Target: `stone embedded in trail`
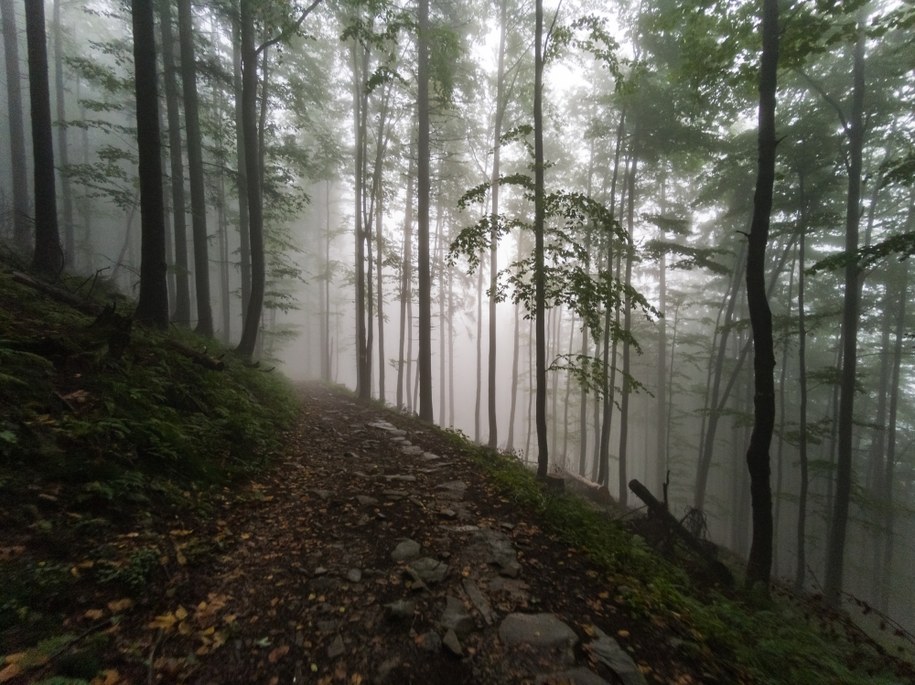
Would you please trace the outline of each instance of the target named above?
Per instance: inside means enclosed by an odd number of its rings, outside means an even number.
[[[476,535],[477,540],[488,547],[488,563],[494,564],[499,567],[500,574],[515,579],[520,573],[521,568],[518,562],[515,550],[510,539],[505,533],[484,527]]]
[[[411,563],[407,568],[410,575],[422,582],[428,584],[434,584],[442,581],[446,576],[449,570],[449,566],[443,562],[430,557],[423,557]]]
[[[338,635],[335,638],[329,646],[327,652],[328,658],[333,659],[343,654],[346,650],[342,637]]]
[[[365,506],[373,506],[378,504],[380,502],[375,498],[370,496],[364,495],[357,495],[356,499],[359,504]]]
[[[462,481],[448,481],[437,486],[436,489],[442,491],[441,496],[447,499],[462,500],[468,485]]]
[[[598,638],[585,646],[597,659],[615,673],[624,685],[646,685],[646,680],[629,654],[619,645],[615,639],[607,635],[597,627],[593,626],[593,634]]]
[[[415,445],[409,445],[401,447],[401,452],[406,455],[417,455],[422,454],[423,450],[422,447]]]
[[[420,635],[416,639],[416,643],[419,648],[432,653],[440,651],[442,647],[442,640],[436,631],[429,631]]]
[[[353,568],[348,570],[346,576],[347,580],[351,582],[356,583],[360,582],[362,578],[362,571],[357,568]]]
[[[383,476],[385,480],[390,482],[394,481],[399,482],[414,482],[417,480],[416,476],[411,475],[407,474],[394,474],[392,475]]]
[[[390,499],[396,500],[400,500],[406,498],[409,494],[408,492],[401,490],[396,490],[390,489],[382,491],[382,494],[386,497]]]
[[[425,461],[433,461],[441,459],[439,455],[429,452],[423,452],[422,457]]]
[[[475,624],[472,618],[467,612],[461,600],[449,594],[446,598],[446,606],[438,623],[444,628],[453,630],[459,638],[466,638],[475,628]]]
[[[469,578],[464,578],[462,584],[465,591],[476,609],[480,614],[487,625],[492,625],[494,618],[493,613],[490,605],[486,597],[474,582]]]
[[[609,685],[609,683],[605,680],[586,668],[582,667],[558,673],[538,676],[534,683],[537,685]]]
[[[387,616],[392,619],[399,619],[412,618],[416,609],[416,603],[408,600],[397,600],[395,601],[384,605]]]
[[[515,646],[525,644],[538,648],[570,648],[579,640],[576,635],[569,626],[550,613],[530,614],[514,613],[508,615],[501,623],[499,629],[499,637],[506,646]]]
[[[420,555],[421,545],[417,542],[410,539],[402,539],[391,554],[391,557],[395,562],[400,561],[404,561],[415,558]]]
[[[449,628],[446,633],[441,643],[455,656],[463,656],[463,650],[458,637],[455,631]]]

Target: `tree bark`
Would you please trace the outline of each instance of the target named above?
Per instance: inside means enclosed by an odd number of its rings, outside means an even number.
[[[807,382],[805,289],[806,285],[805,263],[806,257],[807,203],[805,191],[804,174],[800,170],[798,179],[801,208],[798,253],[798,373],[799,395],[799,460],[800,476],[796,541],[796,563],[794,583],[795,590],[799,592],[804,588],[806,573],[806,521],[809,480],[808,469],[807,426],[808,391]]]
[[[64,265],[69,268],[73,267],[75,262],[75,239],[71,188],[68,174],[69,162],[68,139],[63,67],[63,43],[61,17],[61,0],[54,0],[52,22],[54,41],[56,109],[57,122],[58,158],[59,163],[61,187],[61,203],[64,239]]]
[[[26,20],[34,169],[35,239],[32,268],[46,277],[57,277],[63,266],[63,256],[59,238],[51,118],[44,2],[27,2]]]
[[[417,71],[418,160],[418,219],[417,223],[418,245],[419,352],[418,359],[419,391],[419,418],[426,421],[433,421],[431,347],[431,288],[429,242],[430,162],[429,71],[428,39],[429,35],[429,0],[419,0],[418,10]]]
[[[188,259],[184,175],[180,120],[171,11],[172,0],[159,0],[164,74],[163,74],[168,126],[172,206],[172,220],[174,240],[176,285],[174,319],[175,323],[185,327],[190,325],[191,315]]]
[[[213,324],[210,289],[206,200],[203,169],[202,140],[199,119],[199,101],[197,91],[193,20],[190,0],[177,0],[180,54],[185,118],[188,167],[190,186],[195,286],[197,310],[197,332],[208,337],[213,336]]]
[[[838,417],[838,447],[834,505],[828,539],[823,590],[825,603],[833,607],[840,606],[844,572],[844,555],[852,485],[855,376],[856,376],[860,289],[859,284],[859,268],[856,260],[851,258],[845,269],[845,287],[842,326],[843,339],[841,389]],[[853,257],[858,250],[864,135],[864,56],[866,36],[864,16],[858,21],[858,36],[854,50],[852,107],[847,129],[849,169],[846,211],[846,228],[845,253]]]
[[[405,338],[412,335],[412,329],[408,326],[407,315],[408,304],[412,297],[411,289],[412,281],[412,237],[414,186],[414,147],[411,141],[408,167],[407,186],[404,215],[403,241],[400,294],[400,328],[397,385],[396,406],[404,409],[404,379],[405,365],[409,364],[409,358],[404,356]],[[409,379],[406,386],[409,395]]]
[[[255,45],[254,0],[240,0],[240,18],[242,73],[242,118],[245,154],[245,165],[247,180],[251,266],[251,293],[246,308],[241,339],[236,350],[244,358],[251,359],[254,355],[260,327],[265,289],[265,266],[262,192],[257,124],[257,54]]]
[[[8,106],[10,152],[13,210],[13,238],[16,249],[24,255],[28,253],[31,243],[29,220],[29,202],[23,114],[20,77],[20,61],[18,43],[18,33],[13,0],[0,0],[0,17],[3,23],[3,36]]]
[[[545,320],[545,268],[544,253],[545,205],[543,127],[542,99],[544,62],[543,27],[543,0],[535,0],[535,73],[533,113],[534,126],[535,220],[534,224],[535,244],[535,265],[534,269],[535,291],[534,311],[536,359],[536,420],[538,447],[538,459],[537,478],[546,479],[549,461],[546,413],[546,343]]]
[[[157,70],[155,46],[153,0],[131,0],[134,47],[137,133],[138,146],[142,233],[141,250],[140,288],[136,316],[138,321],[162,329],[167,328],[169,315],[166,273],[167,273],[158,103]]]

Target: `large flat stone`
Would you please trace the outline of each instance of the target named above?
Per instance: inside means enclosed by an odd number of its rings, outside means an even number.
[[[508,614],[499,627],[499,637],[506,646],[515,646],[525,644],[540,648],[566,648],[575,644],[578,639],[576,635],[569,626],[550,613],[529,614],[521,613]]]

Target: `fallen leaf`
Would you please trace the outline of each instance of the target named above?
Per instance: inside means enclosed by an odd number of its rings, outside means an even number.
[[[268,660],[271,664],[275,664],[281,658],[289,652],[289,645],[282,645],[272,650],[268,656]]]
[[[96,677],[91,681],[90,685],[117,685],[121,680],[120,676],[117,670],[113,669],[107,669],[103,671],[101,675]]]
[[[178,620],[183,620],[187,618],[188,614],[187,610],[181,605],[179,605],[175,612],[175,615]]]
[[[152,629],[160,629],[166,631],[173,629],[178,619],[176,617],[173,613],[169,612],[169,613],[159,615],[155,617],[153,621],[148,624],[148,627]]]
[[[101,619],[104,615],[104,611],[100,609],[90,609],[85,611],[83,615],[86,619],[95,620]]]
[[[124,599],[110,601],[107,605],[108,609],[113,613],[119,613],[131,608],[134,604],[133,600],[129,598],[122,598]]]
[[[0,684],[8,681],[20,674],[21,669],[18,663],[10,663],[0,671]]]

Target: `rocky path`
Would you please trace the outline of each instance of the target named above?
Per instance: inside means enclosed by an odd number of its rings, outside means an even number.
[[[152,666],[134,676],[153,682],[233,683],[574,683],[580,685],[615,683],[675,682],[654,672],[644,653],[633,659],[635,640],[614,606],[614,597],[626,589],[612,587],[574,551],[525,520],[448,442],[410,419],[358,404],[322,388],[306,388],[304,416],[283,462],[251,487],[246,505],[228,507],[217,523],[224,550],[215,562],[191,570],[173,583],[152,621],[135,627],[146,632],[148,642],[137,648]]]

